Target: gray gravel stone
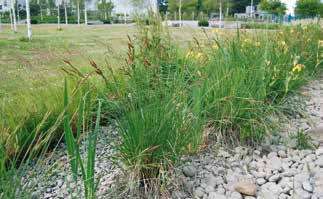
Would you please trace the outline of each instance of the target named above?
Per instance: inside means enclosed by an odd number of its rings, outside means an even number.
[[[311,182],[306,181],[302,183],[302,186],[305,191],[312,193],[313,191],[313,186],[309,183]]]
[[[209,199],[227,199],[225,195],[214,192],[210,192],[208,198]]]
[[[194,177],[196,173],[196,171],[197,171],[195,167],[191,165],[187,166],[184,166],[183,168],[183,172],[186,177]]]
[[[260,184],[260,186],[266,183],[266,180],[263,178],[258,178],[256,181],[259,186]]]

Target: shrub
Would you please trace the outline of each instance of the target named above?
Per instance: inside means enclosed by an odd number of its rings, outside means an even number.
[[[206,20],[201,20],[198,22],[198,26],[207,27],[209,26],[209,22]]]
[[[243,23],[241,24],[241,28],[246,29],[280,29],[281,25],[282,24],[270,23],[254,23],[248,22],[250,23]]]
[[[30,22],[32,24],[38,24],[38,20],[36,19],[31,19]]]
[[[111,20],[100,20],[104,23],[102,24],[111,24]]]

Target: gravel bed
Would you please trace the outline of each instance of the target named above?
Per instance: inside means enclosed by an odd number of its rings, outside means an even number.
[[[298,109],[303,111],[303,115],[295,114],[289,116],[290,122],[284,128],[280,138],[283,144],[277,145],[270,143],[254,148],[237,147],[233,149],[218,147],[213,143],[208,150],[194,157],[190,157],[185,165],[182,166],[175,171],[175,177],[177,186],[172,191],[171,198],[178,198],[215,199],[251,199],[255,198],[260,199],[323,199],[323,111],[321,108],[323,105],[323,78],[312,82],[307,86],[301,89],[303,97],[297,96],[291,97],[286,104],[290,105],[294,102],[302,104]],[[320,146],[315,150],[297,150],[297,140],[291,138],[291,136],[300,131],[304,132],[314,138],[313,143]]]
[[[294,96],[286,103],[301,102],[299,109],[304,111],[304,115],[294,114],[290,116],[290,123],[286,124],[280,139],[287,141],[279,145],[269,143],[253,148],[240,147],[231,148],[220,147],[215,144],[210,144],[209,148],[195,156],[187,158],[185,164],[176,168],[173,176],[175,180],[170,190],[169,198],[178,199],[190,198],[203,199],[250,199],[254,198],[265,199],[323,199],[323,112],[321,108],[323,104],[323,77],[316,80],[301,90],[306,97]],[[26,186],[33,187],[34,191],[32,195],[33,199],[43,198],[47,199],[84,198],[82,180],[74,184],[66,152],[66,146],[62,143],[45,161],[41,168],[32,168],[23,180]],[[121,171],[112,157],[116,155],[115,147],[118,142],[118,136],[113,127],[101,127],[98,137],[97,152],[95,169],[97,177],[101,178],[98,190],[98,198],[111,198],[111,190],[115,190],[119,185],[113,181],[115,177],[121,175]],[[315,142],[322,145],[317,150],[296,150],[297,143],[295,139],[290,139],[290,135],[299,131],[304,131],[315,137]],[[81,151],[84,156],[84,147]]]
[[[53,199],[84,198],[84,196],[82,176],[80,174],[77,184],[75,184],[71,171],[65,143],[61,143],[41,164],[41,168],[37,167],[31,169],[23,180],[25,184],[33,189],[32,198],[35,199]],[[114,190],[113,178],[120,174],[120,169],[115,165],[119,164],[113,160],[116,153],[115,146],[118,141],[117,133],[112,126],[108,127],[101,127],[98,134],[96,159],[95,168],[95,173],[96,179],[100,179],[98,194],[97,194],[99,198],[107,198],[103,196],[106,196],[110,194],[110,190]],[[85,150],[83,141],[82,140],[80,151],[83,158],[85,155]]]

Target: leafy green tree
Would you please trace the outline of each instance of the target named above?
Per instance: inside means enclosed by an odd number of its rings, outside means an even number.
[[[286,9],[286,5],[279,0],[262,0],[260,3],[260,9],[264,11],[266,11],[270,14],[272,14],[280,16],[285,14],[287,7]]]
[[[113,9],[114,7],[114,5],[112,1],[110,0],[101,0],[101,2],[99,2],[98,7],[99,11],[102,13],[104,13],[104,19],[107,20],[109,15],[110,18]]]
[[[158,0],[158,8],[160,13],[166,14],[166,13],[168,9],[168,0]]]
[[[318,15],[323,15],[323,4],[319,1],[321,0],[298,0],[296,5],[295,12],[302,17],[314,17]]]

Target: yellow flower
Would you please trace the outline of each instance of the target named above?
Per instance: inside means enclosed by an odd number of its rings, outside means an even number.
[[[277,32],[281,35],[285,34],[282,32],[284,31],[282,31]]]
[[[284,41],[278,41],[277,43],[282,46],[285,46],[286,44],[286,42]]]
[[[302,28],[305,32],[307,30],[307,26],[303,26]]]
[[[247,38],[243,40],[245,41],[243,42],[248,43],[252,41],[248,38]]]
[[[310,42],[311,40],[311,38],[309,38],[308,37],[307,42]]]
[[[188,58],[194,56],[194,53],[192,49],[186,54],[186,58]]]
[[[219,33],[219,29],[212,29],[212,33],[216,34]]]
[[[296,72],[294,71],[301,72],[305,66],[301,64],[297,64],[293,67],[292,71],[293,73]]]
[[[220,47],[216,44],[215,43],[212,47],[213,49],[218,50],[219,48]]]
[[[261,41],[260,43],[259,41],[255,43],[255,46],[259,47],[260,45],[261,47]]]
[[[203,58],[204,54],[203,56],[203,53],[199,53],[201,52],[197,53],[195,57],[196,59],[200,59]]]
[[[198,69],[197,73],[200,78],[202,75],[200,71]]]
[[[290,33],[294,33],[294,29],[292,29],[291,28]]]
[[[322,47],[323,47],[323,40],[319,40],[319,46]]]

